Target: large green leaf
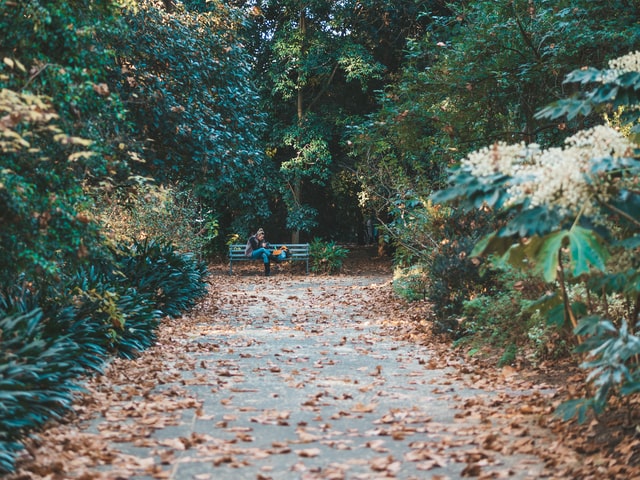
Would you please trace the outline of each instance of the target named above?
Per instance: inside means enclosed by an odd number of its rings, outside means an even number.
[[[608,251],[601,243],[599,238],[594,231],[575,225],[567,233],[569,240],[569,245],[573,275],[578,276],[584,273],[588,273],[592,266],[602,271],[605,271],[605,263],[608,256]]]
[[[557,277],[559,264],[559,252],[563,247],[568,246],[570,257],[570,273],[575,277],[589,272],[592,266],[604,272],[608,252],[601,242],[597,234],[593,231],[575,224],[570,230],[563,229],[541,237],[534,237],[530,239],[526,247],[527,255],[535,261],[537,271],[542,274],[545,281],[550,282],[555,281]]]
[[[558,254],[563,245],[567,235],[566,231],[562,230],[547,235],[543,237],[535,237],[530,240],[526,248],[528,255],[534,259],[537,271],[542,274],[545,281],[550,282],[555,281],[558,272],[559,260]]]

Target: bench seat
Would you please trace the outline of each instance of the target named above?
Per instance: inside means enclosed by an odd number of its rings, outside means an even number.
[[[299,244],[291,244],[281,243],[279,244],[271,244],[269,249],[278,249],[286,246],[289,251],[290,255],[285,261],[304,261],[306,264],[306,273],[309,273],[309,243]],[[244,255],[246,244],[233,244],[229,246],[229,262],[230,268],[229,273],[232,274],[232,266],[234,262],[259,260]]]

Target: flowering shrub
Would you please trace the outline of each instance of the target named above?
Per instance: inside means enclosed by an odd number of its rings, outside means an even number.
[[[592,369],[589,379],[596,388],[594,398],[568,403],[563,412],[567,418],[577,414],[582,418],[588,406],[601,411],[613,391],[628,394],[640,392],[640,337],[636,336],[640,314],[640,282],[638,252],[640,241],[640,151],[636,143],[640,126],[638,122],[640,101],[640,51],[612,61],[607,70],[585,69],[573,72],[566,79],[592,88],[546,107],[537,114],[539,118],[568,118],[618,109],[622,128],[615,128],[611,123],[592,127],[578,132],[567,139],[562,147],[543,148],[535,144],[510,145],[499,143],[470,154],[450,175],[450,187],[436,194],[433,199],[440,202],[456,201],[467,209],[490,207],[504,221],[503,225],[476,244],[472,255],[491,255],[493,259],[536,274],[557,287],[556,292],[539,300],[539,308],[548,312],[550,319],[557,319],[560,311],[561,322],[573,328],[580,351],[585,353],[584,367]],[[610,316],[606,306],[611,295],[626,299],[629,306],[620,316]],[[568,285],[584,281],[587,293],[586,298],[571,298]]]
[[[462,164],[474,178],[493,180],[493,175],[503,175],[508,181],[504,193],[504,202],[507,207],[521,205],[527,210],[542,206],[556,209],[561,218],[581,214],[598,215],[599,205],[610,201],[614,192],[608,171],[625,169],[627,159],[632,158],[634,145],[614,128],[603,124],[577,133],[566,140],[564,148],[551,148],[544,150],[537,144],[508,145],[500,143],[471,154]]]

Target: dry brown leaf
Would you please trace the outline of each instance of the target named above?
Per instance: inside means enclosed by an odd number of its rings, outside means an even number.
[[[321,454],[321,450],[318,448],[311,448],[307,449],[304,449],[295,451],[300,457],[307,458],[311,458],[319,456]]]
[[[374,403],[368,404],[357,403],[354,407],[351,408],[351,411],[355,413],[369,413],[373,412],[377,408],[377,404]]]

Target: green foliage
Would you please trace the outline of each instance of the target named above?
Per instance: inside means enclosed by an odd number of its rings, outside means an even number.
[[[399,220],[389,224],[391,234],[398,245],[396,259],[402,258],[406,262],[419,264],[424,271],[426,282],[425,288],[426,296],[433,304],[434,328],[437,333],[447,333],[455,337],[462,333],[459,329],[459,321],[465,301],[495,286],[495,274],[489,269],[485,272],[480,271],[480,262],[469,255],[475,244],[492,225],[490,216],[480,211],[465,214],[458,210],[451,210],[435,207],[429,203],[406,201],[397,206],[403,210],[400,215],[393,215]]]
[[[315,273],[334,274],[339,273],[343,265],[344,259],[348,256],[349,250],[333,241],[326,242],[316,237],[309,245],[310,267],[311,271]]]
[[[72,269],[83,263],[94,249],[99,249],[99,238],[96,225],[92,224],[86,210],[87,201],[73,171],[79,154],[93,155],[90,151],[85,150],[86,144],[84,140],[64,134],[59,127],[60,119],[47,99],[40,96],[16,93],[6,89],[0,91],[0,111],[7,113],[3,125],[0,144],[3,160],[0,170],[0,217],[3,227],[0,231],[0,277],[11,281],[23,273],[31,281],[40,283],[55,282],[66,268]]]
[[[581,367],[590,370],[588,379],[596,389],[590,405],[597,414],[603,411],[611,394],[616,393],[620,395],[633,395],[640,392],[640,366],[638,360],[640,353],[640,338],[630,329],[627,321],[623,320],[618,327],[610,320],[594,315],[583,317],[575,331],[577,335],[586,337],[584,342],[580,344],[577,350],[587,354]],[[571,416],[578,413],[574,411]],[[569,414],[570,410],[565,411]]]
[[[567,249],[568,253],[569,267],[568,271],[574,277],[589,273],[593,267],[600,271],[604,271],[606,261],[609,255],[603,244],[603,240],[599,237],[595,231],[574,224],[568,230],[563,229],[554,231],[543,236],[534,235],[523,245],[516,245],[508,238],[501,237],[495,233],[488,236],[478,243],[472,252],[473,256],[490,253],[501,257],[496,261],[521,266],[527,263],[533,266],[535,273],[539,273],[548,283],[556,280],[561,262],[560,250]]]
[[[464,301],[458,331],[462,338],[459,342],[478,350],[486,351],[488,347],[492,353],[503,349],[503,357],[498,362],[499,366],[513,363],[517,356],[533,364],[547,359],[564,357],[569,354],[566,346],[567,332],[554,325],[548,325],[546,316],[540,313],[544,308],[538,300],[549,289],[549,285],[530,273],[521,271],[508,266],[492,270],[493,284],[483,291],[476,291],[471,298]]]
[[[619,120],[623,124],[633,124],[631,131],[634,135],[634,141],[638,142],[640,127],[636,122],[637,116],[632,109],[624,108],[629,105],[640,103],[640,72],[628,71],[607,79],[608,71],[591,67],[586,69],[576,70],[567,75],[564,83],[575,83],[587,87],[592,87],[589,91],[581,90],[571,97],[559,100],[542,109],[537,113],[537,117],[554,119],[566,117],[569,121],[579,116],[587,116],[593,113],[611,113],[621,108]]]
[[[178,253],[172,244],[156,242],[152,239],[142,241],[135,241],[130,245],[120,245],[116,252],[119,268],[127,280],[127,284],[139,295],[147,297],[154,306],[164,315],[175,317],[188,310],[193,306],[196,300],[206,293],[206,286],[205,279],[207,275],[206,265],[202,261],[198,261],[193,254]]]
[[[408,35],[420,30],[427,17],[418,15],[425,2],[413,0],[391,2],[387,0],[330,2],[316,0],[303,3],[288,0],[261,2],[258,7],[254,2],[236,2],[252,10],[249,46],[256,59],[256,71],[260,75],[264,109],[268,114],[269,127],[265,136],[269,154],[279,169],[279,175],[272,177],[272,185],[277,188],[277,212],[288,228],[314,235],[321,230],[324,238],[354,238],[353,223],[335,224],[334,218],[355,218],[359,224],[363,219],[358,210],[355,189],[347,192],[343,189],[345,172],[351,173],[352,162],[347,154],[348,146],[341,142],[348,126],[357,116],[370,112],[376,106],[375,89],[379,88],[382,77],[396,71]]]
[[[78,346],[66,336],[48,337],[44,336],[44,324],[42,312],[38,309],[17,313],[8,314],[0,309],[0,472],[9,472],[13,470],[15,456],[20,448],[19,442],[26,433],[42,426],[52,418],[59,418],[71,408],[77,386],[73,383],[74,379],[82,373],[82,368],[73,359],[78,353]]]
[[[512,365],[515,361],[517,356],[518,350],[517,344],[510,343],[505,349],[502,355],[497,364],[498,367],[502,367],[508,365]]]
[[[434,329],[435,333],[447,333],[455,337],[459,335],[458,328],[458,318],[462,313],[464,302],[468,299],[477,291],[484,289],[483,285],[492,283],[491,276],[483,278],[480,273],[477,263],[468,255],[473,245],[473,238],[459,236],[433,253],[433,257],[429,269],[429,283],[426,296],[433,302],[433,310],[435,318]]]
[[[415,265],[405,268],[397,268],[394,273],[393,286],[394,292],[401,297],[411,301],[424,300],[426,296],[427,282],[427,274],[421,265]]]
[[[380,110],[352,130],[349,139],[358,162],[358,179],[363,187],[359,197],[365,210],[373,210],[384,223],[385,236],[394,244],[396,263],[407,266],[417,265],[429,272],[429,298],[433,300],[439,329],[458,333],[464,303],[483,294],[493,300],[496,275],[481,276],[470,253],[479,238],[473,230],[470,235],[443,226],[438,217],[449,216],[442,203],[455,199],[447,208],[483,209],[487,217],[481,234],[498,233],[476,246],[473,255],[481,251],[520,266],[535,264],[550,280],[556,273],[554,266],[567,263],[576,277],[601,267],[609,255],[602,232],[587,221],[567,222],[558,210],[515,203],[502,211],[514,179],[497,171],[482,178],[460,168],[452,171],[450,187],[436,195],[436,206],[428,206],[431,193],[445,186],[446,168],[474,149],[501,140],[546,143],[559,141],[574,124],[550,122],[535,113],[538,108],[563,95],[562,77],[582,65],[623,50],[637,39],[637,7],[620,10],[619,5],[579,1],[569,7],[524,1],[508,2],[489,1],[448,3],[450,10],[439,13],[427,34],[410,39],[402,71],[379,95]],[[547,256],[554,243],[571,248],[564,258]],[[564,324],[565,312],[561,293],[553,306]],[[603,157],[594,171],[614,171]],[[616,200],[616,207],[628,215],[632,207]],[[461,224],[459,211],[448,221],[455,225]],[[529,247],[516,247],[518,237]],[[504,326],[487,324],[487,330]]]
[[[274,170],[259,140],[264,128],[264,116],[260,110],[261,102],[253,82],[252,57],[243,45],[243,13],[222,1],[201,3],[185,1],[169,13],[154,1],[139,1],[136,8],[125,10],[123,18],[127,30],[110,38],[112,46],[117,50],[119,62],[126,67],[113,74],[118,90],[124,102],[131,107],[128,116],[135,136],[145,142],[141,147],[132,148],[139,160],[131,165],[137,174],[152,177],[161,184],[175,184],[194,193],[197,200],[212,210],[211,216],[222,219],[235,230],[245,230],[255,219],[269,216],[269,207],[266,195]]]
[[[127,138],[126,109],[119,96],[109,85],[110,72],[117,68],[112,50],[106,39],[111,35],[118,35],[121,25],[118,18],[121,6],[111,0],[84,1],[43,0],[38,2],[1,2],[0,7],[0,26],[3,36],[0,54],[4,61],[0,66],[0,86],[24,94],[34,94],[47,97],[60,119],[60,128],[72,139],[81,138],[93,142],[91,150],[98,155],[85,155],[77,148],[72,163],[63,161],[55,146],[49,142],[39,142],[40,156],[59,168],[67,166],[66,177],[81,180],[89,178],[94,185],[109,177],[127,175],[130,150],[123,148]]]
[[[132,358],[153,344],[161,312],[157,310],[149,297],[129,286],[129,278],[92,268],[78,272],[69,282],[66,289],[68,300],[74,307],[72,316],[56,318],[48,324],[48,332],[54,336],[66,331],[80,346],[84,355],[76,360],[80,363],[86,363],[106,358],[110,355],[116,355],[127,358]]]
[[[0,235],[0,276],[9,283],[21,276],[38,287],[57,283],[61,278],[99,256],[104,248],[97,226],[88,212],[91,206],[87,187],[126,173],[126,153],[117,147],[128,129],[123,121],[124,109],[117,96],[112,94],[107,84],[108,69],[114,65],[113,56],[101,41],[105,32],[117,27],[117,10],[113,2],[104,0],[94,2],[45,0],[38,2],[0,2],[0,31],[2,35],[0,74],[0,150],[3,160],[0,172],[0,220],[3,225]]]
[[[110,191],[101,191],[96,200],[96,216],[111,240],[120,243],[129,241],[133,238],[139,241],[149,238],[162,243],[171,243],[178,251],[199,254],[211,246],[217,238],[217,220],[211,217],[212,211],[205,211],[192,192],[185,188],[166,186],[158,186],[143,179],[138,178],[136,183]]]
[[[287,216],[286,227],[290,230],[298,230],[304,232],[310,232],[319,224],[316,220],[318,211],[309,205],[297,205],[291,207]]]
[[[498,261],[540,276],[546,282],[555,283],[558,292],[555,297],[548,296],[537,305],[547,304],[550,322],[562,310],[563,324],[572,326],[580,344],[578,351],[588,354],[583,367],[592,370],[589,379],[597,389],[591,403],[573,403],[562,412],[567,415],[571,413],[582,416],[586,404],[598,412],[603,410],[609,396],[614,392],[624,395],[636,393],[638,341],[629,325],[635,326],[639,319],[640,284],[634,267],[637,263],[637,239],[640,228],[640,195],[636,188],[640,167],[640,150],[613,128],[602,126],[580,132],[568,139],[563,149],[540,150],[537,146],[509,146],[501,144],[471,154],[451,174],[451,187],[434,197],[443,201],[458,200],[466,208],[492,207],[501,214],[505,224],[476,245],[473,254],[495,255]],[[593,314],[594,306],[571,299],[572,286],[581,281],[596,295],[604,295],[605,305],[610,294],[627,299],[636,308],[612,319]],[[617,91],[622,83],[631,81],[627,69],[637,69],[637,54],[631,54],[611,62],[617,67],[601,72],[598,76],[575,73],[568,77],[569,81],[587,78],[588,82],[598,81],[611,92]],[[588,95],[593,104],[604,107],[614,98],[592,93]],[[555,107],[541,111],[541,117],[558,115]],[[622,96],[635,107],[640,100],[632,95]],[[637,110],[632,124],[638,122]],[[564,114],[571,115],[572,111],[565,109]],[[574,168],[580,174],[571,175]]]
[[[34,291],[26,285],[7,288],[0,296],[0,471],[11,471],[23,436],[43,426],[49,419],[62,417],[70,408],[80,375],[101,371],[104,362],[113,355],[131,359],[154,344],[156,331],[162,315],[177,316],[191,307],[206,290],[205,278],[207,274],[205,265],[190,254],[180,254],[169,244],[161,245],[154,242],[135,242],[130,246],[119,245],[113,258],[104,258],[94,266],[81,269],[55,286],[51,285],[44,290]]]
[[[428,198],[431,192],[443,187],[446,168],[473,149],[499,140],[536,142],[542,144],[562,139],[568,127],[567,123],[549,122],[535,114],[536,109],[563,95],[562,76],[589,62],[602,62],[602,57],[637,47],[637,7],[628,5],[621,9],[620,4],[580,1],[564,6],[522,0],[514,2],[449,2],[450,11],[440,11],[427,35],[413,37],[408,44],[403,68],[397,80],[387,86],[379,97],[380,109],[351,131],[350,139],[358,160],[358,180],[363,184],[360,199],[382,219],[390,212],[392,222],[400,222],[402,212],[395,207],[406,198]],[[500,185],[506,188],[507,177],[493,178],[481,182],[460,172],[456,176],[457,186],[466,193],[457,197],[461,204],[479,207],[486,204],[498,207],[505,200]],[[558,223],[556,212],[543,209],[521,212],[518,222],[510,220],[507,227],[522,235],[525,230],[541,234],[549,233]],[[424,237],[416,226],[422,222],[405,221],[406,236]],[[442,239],[434,234],[432,239],[438,242]]]

